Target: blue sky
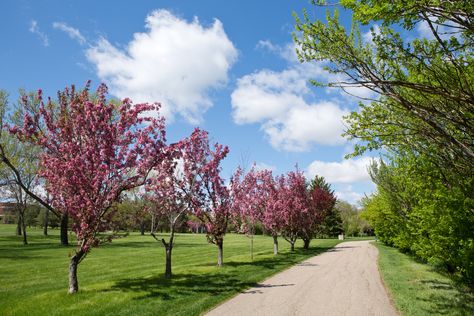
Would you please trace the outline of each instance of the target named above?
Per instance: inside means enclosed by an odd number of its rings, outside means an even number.
[[[8,1],[0,1],[0,34],[2,41],[0,52],[0,88],[8,91],[14,103],[19,88],[30,90],[42,89],[46,95],[55,96],[56,91],[70,84],[81,86],[90,78],[95,88],[101,81],[107,84],[112,95],[120,98],[129,97],[135,102],[161,102],[168,121],[168,139],[172,141],[188,135],[196,125],[209,131],[212,139],[230,147],[230,153],[223,165],[224,176],[228,177],[239,164],[249,166],[255,161],[259,167],[271,168],[277,174],[293,169],[296,163],[309,177],[320,173],[330,182],[340,198],[354,203],[365,194],[375,189],[366,172],[369,156],[344,161],[343,156],[351,151],[352,144],[340,136],[344,128],[342,116],[357,108],[357,100],[335,89],[315,88],[308,84],[309,78],[324,81],[334,79],[322,69],[321,63],[301,64],[296,60],[291,34],[294,28],[293,12],[300,14],[305,7],[313,18],[324,18],[325,9],[315,8],[306,1],[51,1]],[[350,15],[343,12],[340,17],[350,26]],[[368,92],[356,88],[353,92],[364,97]]]

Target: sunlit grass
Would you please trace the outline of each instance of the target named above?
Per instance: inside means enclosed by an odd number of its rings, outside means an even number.
[[[474,293],[469,293],[468,289],[456,283],[446,276],[436,271],[430,266],[426,264],[420,263],[410,256],[402,253],[394,248],[386,246],[379,242],[373,243],[379,250],[379,265],[383,280],[390,293],[397,308],[402,314],[407,316],[430,315],[474,315]]]
[[[264,236],[254,236],[254,261],[250,261],[249,238],[240,235],[228,234],[224,242],[224,267],[217,268],[217,247],[207,243],[204,234],[178,234],[173,254],[173,271],[174,277],[170,280],[163,278],[164,268],[164,251],[161,245],[148,235],[142,236],[135,233],[93,250],[79,266],[78,272],[79,286],[79,293],[75,295],[67,295],[68,267],[68,255],[74,251],[74,247],[63,247],[59,245],[58,231],[50,231],[50,237],[41,236],[42,230],[29,229],[29,245],[23,247],[20,237],[14,235],[15,226],[0,224],[0,315],[187,315],[199,315],[213,306],[275,273],[284,269],[306,258],[322,252],[336,245],[339,241],[333,239],[313,240],[309,251],[303,251],[299,242],[295,253],[289,253],[289,243],[280,239],[280,254],[274,258],[272,238]]]

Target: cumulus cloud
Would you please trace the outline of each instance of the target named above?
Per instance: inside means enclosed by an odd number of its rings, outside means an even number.
[[[120,98],[129,97],[135,102],[161,102],[163,106],[163,113],[169,120],[178,114],[191,123],[196,123],[200,121],[203,113],[213,105],[212,99],[209,95],[209,90],[221,87],[226,84],[229,70],[237,58],[237,51],[233,44],[228,38],[220,21],[216,19],[209,27],[203,26],[196,17],[190,22],[180,18],[165,10],[158,10],[152,12],[146,19],[146,32],[134,34],[133,38],[124,49],[116,47],[103,37],[86,52],[87,58],[96,66],[98,76],[108,84],[112,93]]]
[[[351,184],[341,189],[335,192],[334,193],[339,200],[342,200],[348,202],[352,204],[357,204],[364,196],[364,195],[358,192],[354,191],[354,190]]]
[[[271,165],[263,162],[259,162],[258,164],[257,162],[255,166],[256,170],[269,170],[273,172],[277,171],[277,167],[275,165]]]
[[[261,40],[257,43],[256,48],[270,51],[271,52],[279,52],[280,50],[280,46],[276,45],[270,41],[268,40]]]
[[[370,157],[363,157],[355,159],[349,159],[338,162],[313,161],[307,168],[307,174],[309,178],[313,178],[316,175],[323,176],[330,183],[351,183],[363,181],[369,181],[371,180],[367,170],[373,159]]]
[[[306,98],[312,98],[312,93],[308,83],[309,79],[323,76],[325,72],[321,64],[304,65],[294,64],[284,70],[279,72],[268,70],[263,70],[241,77],[237,82],[237,86],[231,96],[234,123],[245,124],[259,123],[270,143],[276,149],[288,151],[306,151],[314,144],[333,145],[339,145],[346,142],[341,135],[344,129],[342,117],[350,112],[332,101],[318,101],[308,102]]]
[[[85,45],[86,41],[85,37],[81,34],[79,30],[70,26],[65,23],[61,22],[54,22],[53,24],[53,28],[60,30],[66,33],[72,39],[77,41],[80,45]]]
[[[30,32],[37,35],[41,41],[43,45],[43,46],[48,47],[49,45],[49,40],[47,35],[41,31],[36,20],[32,20],[30,23],[30,25],[29,32]]]
[[[298,60],[296,52],[296,47],[295,43],[288,43],[287,45],[283,46],[277,45],[268,40],[261,40],[257,43],[256,48],[259,49],[270,52],[271,53],[275,53],[279,55],[284,59],[289,62],[293,63],[298,62]]]

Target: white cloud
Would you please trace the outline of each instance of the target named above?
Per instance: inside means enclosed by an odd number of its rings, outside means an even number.
[[[77,41],[80,45],[85,45],[86,41],[85,37],[81,34],[79,30],[70,26],[65,23],[61,22],[54,22],[53,24],[53,28],[60,30],[64,32],[71,38]]]
[[[43,45],[43,46],[48,47],[49,45],[49,40],[47,35],[41,31],[36,20],[33,20],[30,22],[30,26],[29,31],[32,33],[37,35],[40,39]]]
[[[161,102],[163,106],[163,114],[169,119],[178,114],[194,124],[200,121],[204,112],[214,104],[208,94],[210,89],[222,87],[227,81],[228,72],[237,58],[237,50],[227,36],[220,21],[216,19],[210,27],[202,26],[197,18],[190,22],[177,17],[165,10],[158,10],[152,12],[146,19],[146,25],[147,31],[143,33],[136,33],[124,50],[116,47],[103,38],[98,41],[96,45],[87,50],[87,58],[96,66],[98,76],[108,84],[113,94],[119,97],[129,97],[135,102]]]
[[[261,40],[257,43],[256,48],[261,49],[267,50],[271,52],[279,52],[280,50],[280,46],[273,44],[271,41],[267,40]]]
[[[367,170],[368,167],[371,163],[373,158],[369,157],[362,157],[357,159],[349,159],[338,162],[334,162],[314,161],[308,166],[307,171],[308,178],[312,178],[316,175],[323,176],[330,183],[351,183],[363,181],[369,181],[371,180]]]
[[[347,185],[349,186],[345,186],[342,190],[335,191],[335,194],[339,200],[343,200],[355,205],[364,197],[364,195],[355,191],[354,190],[352,186],[353,185]]]
[[[312,144],[331,145],[341,145],[346,141],[341,135],[344,129],[342,121],[342,117],[349,113],[330,101],[316,104],[306,104],[290,108],[283,118],[268,121],[263,124],[262,128],[270,139],[271,145],[275,148],[282,149],[288,151],[304,151],[309,149]]]
[[[263,131],[268,138],[271,145],[277,149],[289,151],[306,151],[314,144],[333,145],[339,145],[345,142],[341,135],[345,129],[341,118],[349,112],[334,102],[328,101],[309,102],[305,99],[313,96],[308,82],[309,78],[323,77],[325,73],[321,64],[302,65],[294,64],[280,72],[268,70],[263,70],[241,77],[237,82],[237,86],[231,96],[234,122],[241,124],[259,123]]]
[[[274,165],[266,164],[268,163],[258,162],[260,163],[256,163],[255,168],[260,171],[261,170],[269,170],[273,172],[275,172],[277,169],[278,168]]]
[[[268,40],[261,40],[257,43],[256,48],[258,49],[267,50],[268,52],[275,53],[281,56],[282,58],[291,63],[296,63],[299,61],[298,60],[296,52],[296,47],[295,43],[291,42],[284,46],[282,46],[275,44]]]

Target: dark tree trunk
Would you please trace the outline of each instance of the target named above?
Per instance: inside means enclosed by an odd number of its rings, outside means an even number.
[[[172,256],[172,246],[171,244],[167,244],[169,245],[165,247],[166,255],[166,261],[165,274],[165,278],[171,278],[172,276],[172,260],[171,262]]]
[[[145,235],[145,224],[146,223],[142,222],[140,224],[140,231],[141,235]]]
[[[21,236],[22,234],[22,227],[21,218],[19,214],[17,220],[16,235]]]
[[[304,244],[303,248],[306,250],[310,248],[309,247],[311,239],[309,238],[304,238],[303,240]]]
[[[220,267],[224,266],[223,265],[223,239],[218,239],[216,243],[218,248],[218,261],[217,265]]]
[[[172,276],[172,251],[174,243],[174,227],[171,227],[170,232],[170,238],[168,244],[163,237],[161,241],[164,246],[165,250],[165,256],[166,260],[165,265],[165,278],[171,278]],[[151,235],[158,241],[157,237],[153,234]]]
[[[23,210],[20,216],[21,220],[21,224],[23,232],[23,244],[26,245],[28,244],[27,239],[26,227],[24,215],[25,210]]]
[[[67,213],[63,213],[61,217],[60,230],[60,237],[61,245],[66,246],[70,245],[69,244],[68,241],[68,215]]]
[[[277,255],[278,253],[278,236],[276,235],[273,236],[274,255]]]
[[[295,241],[291,240],[293,241],[290,241],[290,248],[291,252],[294,252],[295,248],[294,247]]]
[[[69,287],[68,294],[73,294],[77,292],[78,292],[77,268],[81,258],[86,254],[81,250],[80,250],[76,252],[76,254],[72,257],[71,258],[69,268]]]
[[[47,208],[45,211],[45,216],[43,226],[43,235],[46,236],[48,235],[49,216],[49,211]]]

